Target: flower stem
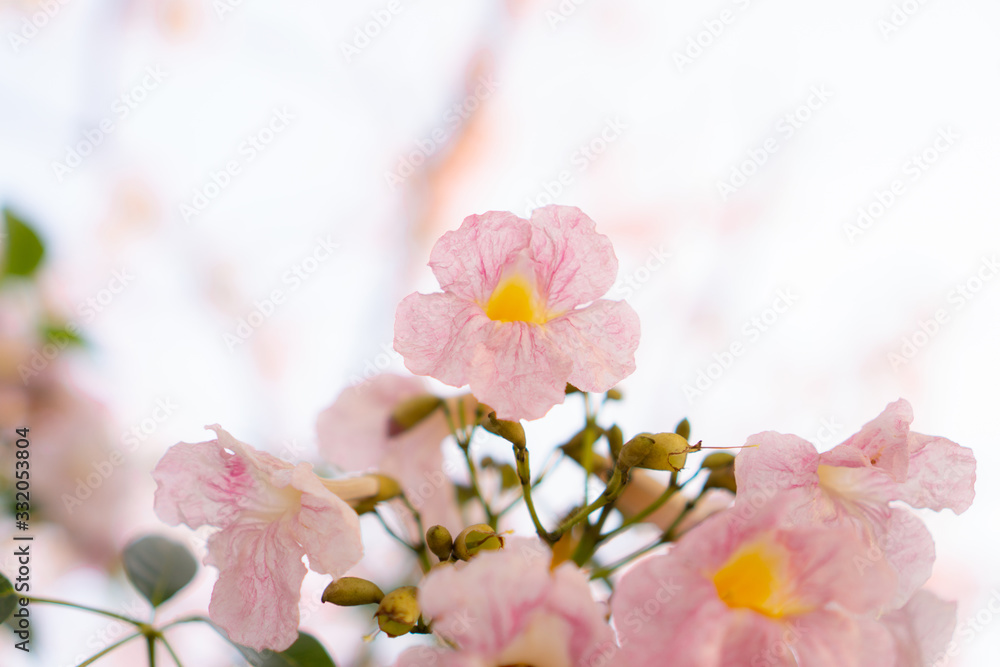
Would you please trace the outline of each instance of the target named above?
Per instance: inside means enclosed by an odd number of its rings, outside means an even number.
[[[681,484],[676,484],[676,477],[671,477],[672,484],[668,486],[660,496],[650,505],[638,513],[626,520],[618,527],[606,534],[599,537],[597,542],[600,543],[612,539],[632,526],[643,521],[658,510],[677,492],[684,488],[694,477],[690,478]]]
[[[166,637],[159,633],[159,639],[163,644],[167,650],[177,667],[183,667],[181,661],[169,642],[167,641]]]
[[[132,624],[141,629],[146,624],[141,621],[109,611],[94,608],[74,603],[57,600],[27,596],[26,598],[31,602],[51,604],[69,607],[102,615],[120,620]]]
[[[426,534],[423,522],[420,513],[411,503],[404,495],[402,501],[412,515],[416,524],[420,538],[419,545],[411,545],[420,560],[423,572],[428,572],[431,568],[431,563],[427,551]]]
[[[530,470],[529,454],[527,448],[514,445],[513,449],[516,462],[516,469],[522,489],[522,495],[538,535],[549,544],[554,544],[558,538],[553,539],[541,523],[532,498],[532,488]]]
[[[627,564],[636,558],[661,545],[666,541],[662,536],[654,542],[628,555],[608,566],[596,569],[591,572],[590,580],[601,579],[606,579],[619,568]]]
[[[141,632],[137,632],[107,647],[78,665],[78,667],[87,667],[102,657],[108,654],[125,643],[143,635]]]
[[[146,636],[148,652],[149,667],[156,667],[156,640],[155,635],[147,634]]]
[[[585,519],[594,511],[612,503],[620,496],[625,487],[622,470],[616,465],[613,473],[603,493],[594,501],[576,512],[562,522],[557,529],[549,534],[550,544],[559,540],[565,532],[581,521]]]
[[[474,494],[478,499],[484,511],[488,524],[496,530],[497,524],[497,518],[481,490],[479,483],[477,470],[470,451],[471,436],[475,429],[475,425],[465,436],[460,435],[452,412],[447,403],[443,403],[442,408],[451,433],[462,451],[468,467],[470,479],[470,485]]]

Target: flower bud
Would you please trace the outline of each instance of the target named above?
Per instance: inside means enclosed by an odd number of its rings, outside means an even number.
[[[408,633],[417,623],[420,616],[420,610],[417,599],[417,588],[413,586],[405,586],[396,589],[385,595],[381,601],[375,615],[380,629],[387,635],[391,637],[397,637]]]
[[[631,468],[635,467],[662,470],[678,471],[683,468],[686,461],[687,453],[692,450],[686,439],[675,433],[660,433],[656,434],[642,433],[634,437],[622,447],[618,460],[619,466],[625,468]]]
[[[690,431],[691,429],[689,420],[685,417],[675,428],[675,433],[686,439],[686,440],[690,438]]]
[[[387,427],[389,437],[400,435],[416,426],[439,408],[443,402],[441,398],[430,394],[424,394],[406,400],[398,404],[390,416]]]
[[[716,456],[729,456],[729,462],[721,462],[722,458],[712,462],[717,465],[706,465],[704,461],[701,467],[711,470],[704,486],[704,490],[716,488],[721,489],[725,489],[735,494],[737,491],[735,476],[735,471],[734,458],[731,454],[719,452],[709,455],[706,460]]]
[[[619,401],[622,400],[623,396],[622,392],[617,387],[613,387],[606,392],[606,399],[609,400]]]
[[[402,489],[400,485],[394,478],[378,473],[372,473],[371,476],[375,477],[378,482],[378,490],[377,494],[373,499],[374,502],[380,502],[394,498],[402,495]]]
[[[322,596],[322,602],[328,602],[340,606],[355,606],[369,604],[380,603],[384,597],[384,593],[376,584],[364,579],[353,577],[343,577],[330,583],[325,590]]]
[[[442,561],[448,560],[451,556],[453,548],[453,539],[448,529],[440,525],[434,525],[427,530],[426,535],[426,542],[430,551]]]
[[[511,443],[518,448],[523,450],[526,446],[526,436],[522,425],[518,422],[497,419],[495,412],[490,412],[480,422],[483,427],[489,432],[499,436]]]
[[[497,534],[493,528],[486,524],[477,524],[464,529],[454,540],[454,553],[457,558],[467,561],[481,551],[502,549],[504,545],[504,538]]]
[[[570,383],[567,383],[565,389],[565,394],[568,395],[575,393],[582,393],[579,389]]]

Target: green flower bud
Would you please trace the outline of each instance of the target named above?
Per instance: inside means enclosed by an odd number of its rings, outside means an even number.
[[[713,470],[727,467],[733,465],[735,457],[731,453],[725,452],[714,452],[705,457],[702,462],[700,468]]]
[[[380,629],[392,638],[407,634],[417,623],[420,617],[420,610],[417,599],[417,588],[413,586],[405,586],[396,589],[385,595],[381,601],[375,615]]]
[[[728,466],[711,470],[705,484],[704,489],[719,488],[728,490],[735,494],[737,490],[733,464]]]
[[[679,422],[675,429],[675,433],[686,439],[686,440],[690,438],[690,431],[691,429],[689,420],[685,418],[680,422]]]
[[[495,412],[490,412],[480,422],[483,427],[489,432],[499,436],[511,443],[518,448],[523,450],[526,446],[526,436],[522,425],[518,422],[497,419]]]
[[[623,396],[622,392],[617,387],[613,387],[606,392],[606,399],[609,400],[619,401],[622,400]]]
[[[443,403],[442,398],[429,394],[425,394],[408,399],[397,405],[390,416],[387,429],[389,437],[397,436],[413,428],[437,410]]]
[[[375,502],[380,502],[401,496],[402,492],[401,486],[394,478],[378,473],[372,473],[371,476],[376,478],[379,484],[377,494],[372,500]]]
[[[451,534],[444,526],[438,525],[434,525],[427,530],[426,535],[426,542],[430,551],[442,561],[446,561],[450,558],[453,548],[453,540]]]
[[[330,583],[325,590],[322,596],[322,602],[328,602],[340,606],[354,606],[379,603],[384,599],[384,593],[376,584],[364,579],[353,577],[343,577]]]
[[[467,561],[480,552],[487,550],[498,550],[504,547],[504,538],[497,534],[493,528],[486,524],[476,524],[465,529],[454,539],[454,553],[457,558]]]
[[[625,468],[632,468],[636,467],[657,470],[668,470],[676,472],[683,469],[688,451],[693,451],[686,439],[675,433],[661,433],[655,434],[643,433],[638,435],[623,445],[618,460],[619,466]]]

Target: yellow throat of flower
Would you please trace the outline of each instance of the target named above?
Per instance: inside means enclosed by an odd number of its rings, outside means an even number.
[[[788,557],[779,546],[760,542],[740,549],[717,571],[712,579],[721,600],[731,608],[747,608],[772,618],[779,618],[804,611],[802,605],[797,602],[790,593],[785,575]]]
[[[505,322],[519,321],[537,324],[544,324],[549,318],[532,282],[520,274],[515,274],[508,277],[502,278],[493,291],[484,308],[485,313],[491,320]]]

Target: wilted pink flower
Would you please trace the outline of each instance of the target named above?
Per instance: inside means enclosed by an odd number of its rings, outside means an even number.
[[[307,462],[294,466],[237,440],[217,425],[210,426],[218,439],[199,443],[180,443],[170,448],[154,469],[153,476],[156,481],[155,512],[169,525],[184,523],[193,529],[208,524],[222,529],[210,537],[205,562],[221,570],[208,608],[211,619],[225,630],[233,641],[257,649],[284,650],[296,640],[299,618],[298,601],[306,569],[301,557],[308,555],[311,570],[338,578],[361,559],[363,552],[358,515],[345,500],[374,496],[379,486],[375,479],[363,478],[335,482],[319,478]]]
[[[616,279],[617,261],[609,240],[595,231],[595,223],[577,208],[553,205],[534,210],[529,222],[505,211],[467,217],[459,229],[447,233],[435,244],[429,264],[444,292],[408,295],[397,307],[394,348],[401,353],[408,369],[419,375],[428,375],[454,386],[469,385],[473,394],[496,410],[499,419],[537,419],[563,400],[567,381],[584,391],[603,392],[633,372],[639,333],[638,315],[625,303],[601,299]]]
[[[804,489],[803,501],[795,514],[799,520],[854,524],[870,543],[870,558],[885,558],[898,570],[900,587],[892,606],[902,605],[929,577],[934,558],[934,542],[922,522],[904,509],[891,507],[889,501],[902,500],[915,507],[952,508],[957,514],[968,508],[974,496],[975,458],[970,450],[943,438],[922,435],[908,431],[913,412],[905,399],[891,403],[879,417],[865,425],[860,432],[827,453],[819,454],[812,444],[796,436],[767,432],[750,437],[736,460],[737,505],[786,489]]]
[[[864,557],[865,546],[848,527],[789,525],[787,511],[791,492],[786,492],[748,517],[732,509],[716,514],[687,534],[665,555],[647,557],[625,572],[612,597],[612,614],[621,646],[619,664],[637,667],[668,665],[675,667],[726,667],[738,665],[807,666],[890,666],[895,652],[889,632],[874,617],[874,613],[895,591],[894,572],[880,561],[867,568],[855,567],[855,559]]]
[[[495,667],[510,665],[536,665],[540,667],[597,667],[611,663],[616,647],[612,630],[605,620],[601,609],[592,597],[587,579],[575,565],[566,562],[550,572],[551,552],[536,541],[510,540],[505,550],[481,553],[463,567],[442,567],[431,572],[420,585],[419,599],[424,618],[433,619],[434,631],[456,646],[455,650],[427,647],[410,649],[401,656],[397,667],[456,666]]]
[[[404,401],[428,393],[421,379],[390,374],[379,374],[360,386],[345,389],[331,406],[320,414],[317,422],[318,442],[321,454],[332,463],[347,471],[376,470],[397,480],[403,489],[405,496],[420,513],[426,526],[440,524],[456,532],[463,527],[457,504],[454,486],[445,471],[441,444],[451,432],[443,411],[438,410],[415,426],[396,435],[390,434],[390,420],[393,410]],[[458,399],[450,401],[457,408]],[[462,402],[473,404],[472,399]]]

